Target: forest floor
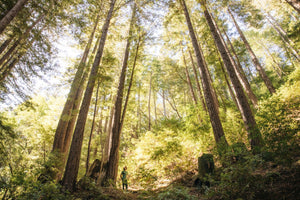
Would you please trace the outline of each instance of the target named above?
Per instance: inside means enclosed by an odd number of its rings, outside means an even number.
[[[145,199],[154,200],[181,200],[196,199],[203,200],[210,199],[208,200],[229,199],[227,198],[218,197],[218,195],[209,197],[204,194],[207,189],[193,186],[196,175],[192,172],[187,172],[184,176],[172,182],[169,186],[163,187],[153,190],[135,190],[131,188],[127,191],[115,188],[102,188],[98,192],[92,191],[82,191],[74,195],[76,200],[141,200]],[[248,199],[263,200],[300,200],[300,159],[290,167],[277,166],[270,162],[263,168],[255,170],[253,177],[259,177],[265,180],[263,189],[253,191],[255,197]],[[218,185],[210,187],[209,189],[214,191],[218,189]],[[261,185],[261,182],[257,183]]]

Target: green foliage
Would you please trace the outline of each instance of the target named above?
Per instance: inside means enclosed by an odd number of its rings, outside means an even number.
[[[300,95],[299,78],[300,70],[296,70],[290,77],[288,83],[280,88],[277,93],[267,100],[262,103],[258,112],[256,116],[258,123],[263,134],[266,145],[266,151],[272,152],[275,156],[275,160],[280,163],[292,164],[291,163],[294,157],[300,155],[299,148],[300,150],[299,143],[299,132],[300,126],[299,119]]]
[[[27,182],[23,184],[23,186],[25,189],[25,191],[15,199],[20,200],[25,200],[29,199],[36,200],[44,199],[53,200],[65,200],[72,199],[70,195],[62,193],[61,186],[62,185],[56,184],[53,182],[48,182],[44,184],[42,184],[39,182],[32,180],[34,182]]]
[[[196,200],[196,197],[190,195],[188,189],[184,187],[176,186],[178,187],[171,187],[158,194],[156,198],[153,199],[157,200]]]
[[[136,179],[139,180],[140,185],[144,188],[153,188],[154,186],[155,181],[157,181],[157,177],[155,175],[155,170],[153,169],[149,169],[144,167],[146,166],[140,166],[136,171]]]
[[[13,143],[15,138],[16,138],[16,135],[13,129],[12,125],[7,122],[7,118],[5,118],[1,113],[0,118],[0,167],[7,165],[8,158],[9,156],[9,152],[7,148],[8,145]]]
[[[246,200],[255,199],[255,195],[256,191],[261,190],[264,186],[262,185],[263,181],[260,177],[253,174],[255,170],[262,162],[260,156],[254,156],[250,154],[246,155],[243,155],[242,159],[236,160],[231,159],[237,156],[237,152],[231,151],[227,151],[223,156],[222,166],[226,166],[218,170],[215,176],[210,177],[210,182],[214,187],[207,190],[206,196],[209,198],[229,200],[230,199],[236,199],[240,198]]]
[[[138,140],[134,142],[135,146],[127,155],[126,165],[128,166],[128,172],[132,175],[130,179],[131,184],[140,186],[142,187],[151,188],[174,179],[185,171],[195,168],[197,155],[201,148],[200,139],[195,140],[193,136],[184,130],[185,124],[179,120],[171,119],[170,120],[164,119],[150,132],[145,133],[147,134],[141,136]]]

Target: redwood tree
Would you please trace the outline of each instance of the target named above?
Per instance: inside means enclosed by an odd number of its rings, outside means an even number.
[[[102,32],[100,41],[97,53],[90,73],[88,83],[85,91],[84,96],[80,110],[73,137],[67,162],[65,172],[63,177],[62,184],[64,188],[70,191],[74,190],[78,174],[80,157],[81,156],[81,152],[83,139],[83,135],[86,121],[93,91],[95,85],[96,77],[97,76],[100,63],[102,57],[108,30],[113,13],[114,7],[117,0],[111,0],[110,4],[110,8],[107,15],[105,22],[102,28]]]
[[[275,89],[271,81],[267,75],[265,71],[261,65],[257,57],[253,51],[248,41],[237,23],[230,9],[228,7],[228,12],[230,15],[240,35],[240,36],[244,43],[246,48],[248,51],[255,66],[260,75],[260,76],[264,82],[268,89],[271,94],[275,93]]]
[[[107,170],[104,182],[111,180],[115,183],[117,179],[118,168],[119,156],[119,152],[120,140],[122,129],[123,122],[122,117],[122,109],[123,93],[125,81],[125,79],[128,63],[129,54],[131,41],[133,33],[133,28],[135,20],[136,9],[136,5],[135,2],[133,8],[132,13],[132,17],[130,23],[129,31],[127,39],[123,61],[121,73],[119,81],[119,84],[117,92],[117,96],[115,104],[114,121],[112,131],[112,142],[110,154],[109,159],[107,166]],[[125,114],[124,112],[123,115]]]
[[[22,9],[24,6],[28,1],[29,0],[18,0],[14,7],[9,11],[7,13],[1,20],[0,23],[0,34],[2,33],[7,26],[16,16]]]
[[[236,74],[229,52],[225,45],[224,41],[219,31],[218,32],[217,24],[214,23],[212,17],[207,8],[204,0],[201,1],[202,8],[204,11],[204,15],[217,46],[222,58],[228,74],[232,83],[236,96],[238,105],[248,134],[248,138],[252,149],[254,152],[259,151],[259,149],[262,145],[262,139],[261,134],[258,128],[246,96]]]
[[[205,70],[205,60],[202,58],[200,50],[196,36],[191,22],[188,10],[186,4],[184,0],[179,0],[180,3],[184,12],[185,17],[189,31],[190,36],[194,49],[196,56],[202,82],[203,92],[204,90],[204,95],[212,126],[215,140],[218,146],[228,146],[227,140],[226,140],[221,122],[219,116],[216,106],[215,106],[210,85],[208,76]]]

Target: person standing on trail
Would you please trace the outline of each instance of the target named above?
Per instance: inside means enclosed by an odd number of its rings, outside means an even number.
[[[127,191],[128,189],[128,185],[127,176],[128,172],[126,171],[127,169],[126,165],[123,169],[123,170],[120,175],[121,180],[122,178],[122,183],[123,189],[123,191],[125,186]]]

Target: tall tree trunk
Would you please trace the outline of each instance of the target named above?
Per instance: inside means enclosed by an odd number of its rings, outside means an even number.
[[[237,75],[243,87],[249,98],[254,106],[255,107],[257,108],[257,104],[258,100],[256,96],[253,92],[249,83],[244,73],[238,57],[230,40],[230,39],[227,34],[225,30],[223,28],[223,31],[231,48],[232,53],[235,55],[236,61],[232,58],[234,68]]]
[[[138,120],[137,121],[138,133],[142,132],[141,131],[141,122],[142,116],[141,112],[142,114],[141,105],[141,86],[138,82],[137,88],[138,86],[138,101],[137,112],[137,116]]]
[[[273,27],[279,35],[282,40],[284,43],[288,48],[288,50],[290,50],[292,55],[299,61],[300,61],[300,57],[298,52],[296,50],[292,45],[292,42],[288,37],[286,33],[276,21],[268,12],[268,16],[267,19],[268,21]],[[270,17],[275,23],[275,24],[269,19]]]
[[[100,80],[98,78],[98,84],[96,92],[96,98],[94,107],[94,111],[93,116],[91,129],[89,137],[87,153],[86,164],[86,175],[89,169],[90,152],[91,150],[91,144],[93,136],[94,129],[95,125],[95,121],[97,113],[98,109],[97,111],[98,101],[98,96],[100,84]]]
[[[151,95],[152,79],[152,73],[151,71],[149,83],[149,87],[148,102],[148,130],[151,131]]]
[[[136,11],[136,6],[135,2],[133,8],[132,12],[132,16],[129,28],[129,30],[126,47],[125,48],[125,52],[122,67],[117,94],[117,98],[115,103],[115,107],[114,120],[112,132],[112,144],[107,169],[107,171],[104,182],[109,182],[109,180],[111,180],[115,183],[117,179],[118,168],[119,158],[119,153],[120,139],[122,130],[122,109],[123,93],[125,81],[127,66],[129,55],[131,41]],[[123,113],[124,117],[126,113]]]
[[[96,77],[98,73],[99,65],[102,57],[110,21],[111,20],[116,0],[111,0],[110,4],[110,8],[106,19],[104,24],[102,28],[102,33],[100,41],[98,50],[93,64],[84,96],[80,110],[70,149],[69,155],[62,183],[63,187],[72,192],[75,188],[76,181],[78,174],[79,164],[81,153],[83,137],[84,130],[91,99],[95,83]]]
[[[262,41],[261,41],[258,43],[257,44],[262,46],[265,50],[267,53],[271,58],[273,62],[277,67],[277,69],[272,65],[274,70],[277,74],[280,79],[282,79],[282,75],[285,74],[280,65],[276,60],[276,59],[272,54],[267,46],[266,47]]]
[[[52,152],[58,153],[61,161],[61,167],[59,167],[59,172],[57,175],[57,180],[60,179],[63,171],[66,160],[67,154],[69,150],[72,136],[75,126],[78,114],[77,110],[79,110],[84,90],[84,85],[88,76],[89,72],[89,68],[87,64],[87,60],[91,47],[92,42],[99,22],[100,16],[100,11],[96,19],[93,29],[86,46],[79,65],[72,83],[71,88],[59,120],[57,128],[55,134]],[[96,41],[95,48],[97,45]]]
[[[300,14],[300,1],[298,0],[284,0],[291,6]]]
[[[248,51],[256,68],[259,73],[261,77],[268,89],[271,94],[275,93],[275,89],[271,81],[268,77],[265,71],[261,65],[258,59],[252,49],[249,43],[243,33],[236,21],[232,13],[228,7],[228,12],[230,15],[240,35],[240,36],[244,43],[246,48]]]
[[[187,79],[187,82],[190,89],[190,93],[191,93],[195,106],[196,105],[198,104],[197,100],[192,84],[189,73],[187,66],[186,60],[185,57],[183,50],[182,49],[182,53],[185,67],[185,71]]]
[[[70,118],[67,124],[67,127],[64,140],[62,153],[64,154],[62,155],[67,155],[70,146],[71,140],[74,130],[77,119],[78,114],[78,110],[80,109],[82,99],[84,91],[84,87],[90,71],[90,66],[92,65],[92,61],[94,58],[94,54],[95,52],[93,51],[92,55],[91,55],[87,64],[83,64],[86,65],[86,69],[85,69],[80,82],[79,87],[77,90],[75,98],[73,102],[73,104]],[[98,45],[100,40],[96,40],[98,41],[95,43],[94,51]],[[63,159],[63,163],[65,163],[66,156],[64,156]]]
[[[4,41],[0,47],[0,56],[1,54],[7,47],[13,39],[15,37],[10,37],[10,38]]]
[[[9,11],[8,12],[1,20],[0,23],[0,33],[1,35],[4,30],[16,16],[21,10],[28,1],[29,0],[18,0],[14,7]]]
[[[229,51],[226,48],[221,35],[218,31],[217,26],[213,21],[212,17],[209,12],[204,2],[202,1],[202,5],[204,12],[205,17],[217,46],[222,58],[228,74],[233,85],[234,90],[237,97],[237,100],[246,129],[248,134],[248,138],[250,142],[251,147],[254,152],[257,152],[262,145],[262,138],[251,110],[250,106],[244,93],[241,85],[235,72],[234,67],[229,55],[230,55]]]
[[[192,64],[194,74],[196,82],[197,87],[199,94],[199,95],[202,105],[203,110],[207,112],[207,110],[204,99],[200,85],[199,79],[198,77],[198,73],[197,73],[194,61],[191,51],[189,49],[189,53]]]
[[[184,11],[185,16],[190,35],[196,56],[197,60],[198,67],[199,69],[202,82],[202,86],[206,103],[210,117],[210,119],[212,126],[214,134],[214,137],[216,142],[219,147],[225,146],[226,148],[228,145],[224,133],[217,109],[214,102],[209,81],[209,79],[205,70],[205,66],[203,58],[202,58],[198,42],[197,41],[195,33],[192,25],[186,4],[184,0],[180,0],[181,5]]]
[[[153,88],[153,96],[152,94],[153,99],[154,113],[154,122],[156,126],[157,123],[157,94],[155,90]]]
[[[107,163],[109,159],[110,151],[111,147],[112,131],[112,125],[114,117],[114,113],[115,107],[113,106],[115,105],[111,106],[110,110],[110,114],[109,119],[107,131],[106,133],[107,133],[105,144],[104,153],[104,159],[103,159],[105,163]],[[116,97],[115,95],[112,99],[112,102],[115,102],[116,101]]]
[[[135,70],[137,58],[138,58],[138,54],[140,43],[140,39],[139,37],[137,44],[134,60],[132,70],[130,79],[129,83],[126,97],[122,113],[121,121],[121,125],[123,125],[125,117],[127,107],[129,100],[132,84]]]
[[[230,83],[227,76],[225,71],[223,61],[222,63],[221,58],[219,58],[220,60],[221,65],[221,69],[224,75],[225,80],[229,90],[230,95],[234,103],[237,107],[239,110],[239,106],[236,99],[236,96],[233,91]]]
[[[206,61],[205,63],[205,59],[203,51],[201,46],[199,42],[198,44],[199,48],[201,57],[202,57],[202,61],[203,59],[204,61],[203,65],[204,63],[205,71],[206,72],[210,85],[209,83],[210,88],[213,98],[214,103],[216,108],[217,108],[217,112],[219,113],[219,107],[220,107],[217,94],[215,87],[214,87],[212,78],[208,67]],[[198,41],[198,37],[196,33],[195,32],[196,38]]]
[[[167,117],[166,109],[165,100],[165,90],[163,89],[162,93],[163,107],[163,111],[164,117],[168,118]]]
[[[204,60],[204,64],[205,70],[206,73],[210,84],[208,85],[212,88],[209,90],[211,90],[213,98],[214,103],[216,108],[217,108],[217,112],[219,113],[219,106],[220,108],[218,98],[215,87],[214,88],[212,77],[211,79],[211,75],[207,65],[205,61],[205,59],[202,49],[203,48],[199,45],[200,52],[202,57],[202,60]]]
[[[171,107],[176,113],[179,118],[182,118],[176,106],[175,102],[173,98],[172,99],[174,103],[172,103],[167,97],[166,99],[168,103],[169,103]]]

